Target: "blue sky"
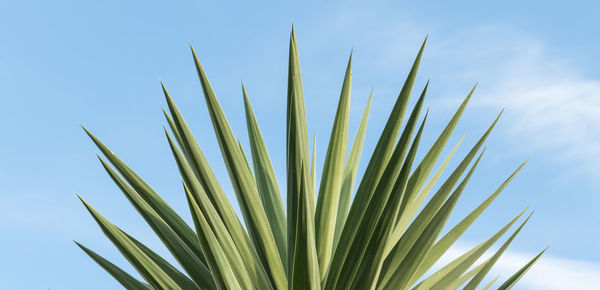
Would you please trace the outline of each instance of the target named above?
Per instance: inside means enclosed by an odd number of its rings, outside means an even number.
[[[491,192],[525,159],[531,161],[488,211],[461,240],[456,252],[481,240],[529,204],[536,212],[495,273],[505,276],[547,245],[551,246],[546,256],[525,278],[519,289],[551,289],[584,288],[600,283],[599,220],[600,146],[600,40],[596,37],[598,4],[591,1],[571,1],[568,5],[538,1],[468,2],[409,4],[396,1],[362,4],[357,2],[307,3],[221,4],[199,1],[105,1],[94,3],[79,1],[21,1],[4,2],[0,14],[0,83],[3,92],[0,113],[3,140],[0,151],[0,279],[5,289],[113,289],[119,286],[72,243],[75,239],[130,270],[75,196],[80,193],[105,216],[166,255],[166,251],[106,175],[95,157],[96,149],[78,125],[85,124],[154,187],[178,212],[188,212],[177,171],[163,134],[161,106],[165,106],[158,80],[164,81],[186,116],[211,164],[227,190],[231,192],[189,52],[188,41],[194,45],[235,131],[247,147],[240,80],[245,82],[282,185],[285,166],[285,103],[288,38],[292,20],[296,26],[310,130],[317,130],[317,168],[321,168],[348,54],[354,46],[351,130],[353,136],[371,88],[375,90],[364,155],[369,155],[423,38],[430,34],[416,86],[417,90],[431,79],[428,101],[430,116],[422,144],[431,144],[460,101],[477,81],[480,85],[450,144],[467,134],[457,156],[463,155],[503,107],[506,111],[488,143],[486,153],[451,222],[455,222]]]

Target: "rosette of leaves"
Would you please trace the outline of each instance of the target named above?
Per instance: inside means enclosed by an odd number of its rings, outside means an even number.
[[[485,277],[530,217],[526,217],[490,258],[483,260],[482,256],[516,223],[526,210],[520,212],[499,229],[491,229],[491,236],[446,265],[436,263],[497,197],[525,164],[520,165],[504,182],[461,220],[442,235],[448,219],[483,155],[485,141],[498,120],[498,116],[445,179],[440,179],[461,141],[445,156],[441,155],[474,91],[468,94],[432,145],[427,148],[419,161],[416,157],[427,116],[421,114],[429,83],[420,91],[415,106],[407,109],[425,44],[420,49],[371,155],[361,158],[371,100],[370,96],[355,136],[350,144],[349,123],[352,57],[349,57],[320,179],[316,178],[315,149],[310,153],[305,109],[296,40],[292,27],[290,43],[287,99],[285,207],[267,149],[246,90],[242,87],[250,149],[249,159],[233,132],[193,48],[192,53],[206,103],[242,216],[238,216],[172,97],[163,84],[168,109],[163,111],[169,128],[165,133],[182,178],[183,189],[193,220],[193,225],[186,222],[133,170],[90,132],[86,131],[104,156],[99,158],[109,175],[179,264],[175,266],[104,217],[86,201],[82,201],[102,230],[138,273],[141,281],[91,250],[78,244],[87,254],[127,289],[445,289],[491,287],[497,278],[483,286]],[[538,259],[543,251],[502,283],[500,289],[510,289]],[[357,176],[360,159],[368,163],[362,177]]]

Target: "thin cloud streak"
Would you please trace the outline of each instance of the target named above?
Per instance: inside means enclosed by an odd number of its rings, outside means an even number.
[[[454,79],[471,80],[482,78],[472,105],[496,111],[500,108],[506,108],[506,132],[514,143],[510,145],[516,151],[543,152],[555,162],[569,168],[566,172],[573,175],[582,173],[596,177],[600,169],[600,127],[600,80],[586,78],[566,58],[551,55],[542,43],[530,37],[499,27],[478,27],[452,38],[456,40],[441,39],[442,44],[434,51],[435,57],[443,57],[459,61],[463,64],[446,61],[448,67],[462,67],[462,71]],[[454,106],[455,101],[455,97],[437,99],[437,104]]]

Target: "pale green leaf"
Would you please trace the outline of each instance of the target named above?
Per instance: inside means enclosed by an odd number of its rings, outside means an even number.
[[[204,94],[205,99],[212,122],[215,133],[220,146],[222,155],[226,165],[247,228],[251,238],[272,280],[277,288],[285,287],[286,281],[286,274],[282,263],[283,259],[280,255],[264,209],[261,202],[256,185],[239,149],[238,145],[224,113],[218,101],[194,50],[192,49],[193,57]]]
[[[348,141],[348,131],[350,106],[352,63],[352,53],[348,62],[337,109],[327,151],[325,158],[316,206],[315,217],[315,227],[317,251],[319,260],[321,278],[323,279],[328,268],[332,252],[334,234],[339,202]]]
[[[404,198],[404,199],[408,201],[412,200],[419,190],[420,190],[432,169],[434,165],[437,161],[446,144],[455,128],[475,89],[475,86],[465,98],[455,113],[442,132],[431,147],[430,149],[415,170],[411,176],[407,187],[408,191]],[[404,213],[404,208],[402,208],[400,213]]]
[[[181,163],[186,163],[193,172],[195,177],[210,200],[211,203],[214,207],[243,257],[248,261],[253,258],[250,250],[253,246],[245,229],[238,217],[225,193],[216,178],[195,138],[174,101],[166,89],[164,85],[161,86],[173,119],[164,111],[170,128],[177,140],[187,162],[180,160]],[[194,176],[188,176],[191,180]]]
[[[464,288],[464,290],[474,290],[481,282],[488,273],[492,267],[497,261],[500,257],[505,251],[520,231],[530,218],[532,214],[530,214],[525,220],[509,238],[500,248],[490,259],[485,265],[475,276]]]
[[[265,285],[269,279],[265,270],[260,261],[256,250],[233,208],[207,162],[201,150],[174,101],[163,85],[163,92],[173,117],[172,122],[168,114],[165,115],[175,136],[179,135],[182,140],[178,141],[183,153],[194,157],[184,160],[181,156],[177,147],[172,141],[167,132],[167,138],[179,167],[181,175],[193,193],[206,195],[208,200],[198,200],[201,205],[214,209],[218,216],[209,216],[215,224],[222,222],[224,231],[218,231],[218,236],[223,243],[233,240],[236,250],[226,248],[225,253],[231,255],[239,254],[244,262],[244,266],[239,266],[240,269],[246,267],[257,285]],[[238,269],[238,264],[234,264],[234,270]]]
[[[499,278],[499,276],[495,278],[487,284],[483,286],[481,290],[489,290],[493,285]]]
[[[453,187],[458,181],[487,138],[497,122],[500,114],[488,129],[473,147],[467,155],[438,190],[411,224],[406,231],[392,249],[389,254],[382,271],[382,278],[380,282],[383,286],[387,284],[393,274],[414,244],[425,228],[443,205],[446,199],[450,194]]]
[[[497,190],[486,199],[476,208],[447,233],[436,243],[423,261],[413,279],[413,282],[419,278],[444,254],[458,239],[473,223],[504,189],[522,168],[527,163],[525,162],[520,166],[501,184]]]
[[[340,193],[340,198],[336,220],[334,239],[334,250],[337,245],[344,225],[347,218],[348,212],[352,198],[357,173],[363,146],[365,138],[368,119],[373,93],[372,90],[363,113],[358,130],[354,139],[353,143],[343,174],[343,181]]]
[[[316,128],[315,130],[313,140],[312,154],[311,169],[311,176],[312,184],[313,188],[317,189],[316,182],[317,179],[316,174]],[[316,190],[311,194],[313,194],[311,198],[316,201]]]
[[[446,287],[445,289],[457,289],[462,285],[472,278],[478,272],[484,267],[486,262],[488,261],[484,261],[484,262],[475,267],[459,277],[459,278],[455,280]]]
[[[237,241],[233,238],[232,231],[227,228],[223,220],[221,219],[206,193],[198,181],[194,176],[192,171],[188,164],[183,160],[183,156],[179,151],[167,131],[165,131],[170,146],[185,184],[193,195],[194,199],[208,222],[219,243],[219,245],[223,250],[234,273],[241,280],[245,279],[246,271],[248,273],[255,284],[265,289],[271,286],[265,270],[255,249],[246,236],[240,237]]]
[[[489,238],[467,252],[446,265],[436,272],[421,282],[417,288],[418,289],[436,289],[441,290],[446,289],[464,274],[467,269],[473,265],[506,231],[512,226],[525,211],[525,209]]]
[[[362,234],[352,241],[349,254],[345,261],[336,287],[348,288],[355,279],[361,279],[356,276],[362,262],[369,259],[368,254],[373,255],[377,251],[378,247],[367,247],[374,242],[378,244],[382,243],[381,237],[374,236],[376,233],[383,236],[385,228],[380,228],[379,234],[376,231],[386,208],[389,204],[389,199],[392,193],[402,194],[404,192],[397,192],[393,191],[404,182],[401,178],[408,176],[401,176],[400,173],[408,173],[410,169],[405,167],[413,164],[407,164],[403,161],[407,151],[409,151],[411,140],[424,99],[427,88],[427,84],[412,112],[405,128],[397,144],[372,198],[367,205],[367,209],[364,217],[359,226],[358,231]],[[424,123],[423,123],[419,130],[423,129]],[[390,206],[397,205],[400,201],[399,199],[397,203]],[[370,249],[371,253],[367,253]]]
[[[407,183],[417,151],[422,134],[427,118],[428,112],[424,118],[416,136],[413,141],[409,151],[394,185],[390,196],[386,202],[385,207],[370,241],[364,257],[360,262],[359,272],[352,282],[352,289],[375,289],[385,257],[385,251],[389,237],[395,225],[397,215],[399,211],[405,192]]]
[[[287,263],[287,243],[286,220],[284,208],[274,170],[261,132],[245,88],[242,84],[246,117],[246,121],[251,151],[258,192],[269,221],[280,255],[283,259],[285,266]]]
[[[207,263],[211,271],[214,280],[218,289],[243,289],[240,287],[244,286],[243,290],[253,288],[248,276],[240,276],[240,281],[238,281],[238,277],[236,277],[226,256],[203,213],[198,206],[191,193],[185,185],[184,187],[188,202],[197,231],[200,243],[203,250],[206,254]]]
[[[393,289],[403,289],[408,286],[423,260],[429,252],[459,199],[481,159],[485,150],[485,148],[479,156],[467,174],[462,181],[442,206],[435,214],[435,215],[428,223],[398,266],[389,270],[392,273],[391,278],[388,282],[382,281],[381,286]]]
[[[398,222],[394,230],[390,236],[390,241],[388,244],[385,254],[387,256],[393,247],[398,241],[402,235],[424,201],[439,179],[461,143],[464,137],[464,135],[453,148],[428,182],[414,200],[407,200],[408,204],[405,208],[404,212],[402,212]]]
[[[370,160],[351,207],[347,219],[339,239],[349,243],[338,243],[334,254],[326,281],[327,288],[333,287],[337,284],[339,277],[350,251],[351,241],[359,238],[363,234],[358,234],[359,225],[363,219],[369,203],[383,174],[385,169],[394,149],[394,143],[399,133],[403,118],[414,82],[422,54],[424,49],[425,40],[415,60],[403,87],[399,95]]]

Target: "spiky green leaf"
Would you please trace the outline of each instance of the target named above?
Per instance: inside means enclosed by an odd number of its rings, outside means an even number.
[[[204,94],[205,99],[221,151],[224,160],[242,212],[246,226],[257,250],[271,278],[278,287],[285,287],[286,281],[286,274],[283,265],[283,259],[279,254],[275,239],[271,231],[268,219],[259,197],[258,191],[249,168],[245,162],[229,124],[195,52],[192,48],[193,57]]]
[[[290,258],[293,265],[290,274],[291,276],[289,289],[299,289],[316,290],[320,289],[319,265],[315,242],[315,235],[313,225],[314,224],[312,215],[310,212],[308,201],[309,197],[308,186],[308,181],[302,170],[300,191],[298,195],[297,209],[298,215],[296,229],[296,236],[294,256]]]
[[[335,227],[340,197],[348,140],[348,131],[350,106],[352,63],[352,53],[348,62],[337,109],[327,151],[325,158],[316,206],[315,219],[315,226],[317,249],[319,260],[321,278],[324,278],[330,262],[333,245]]]
[[[477,159],[463,180],[435,214],[435,215],[428,223],[424,229],[420,234],[397,268],[388,268],[392,274],[390,279],[386,284],[382,283],[386,287],[390,287],[393,289],[404,289],[414,276],[419,266],[430,250],[450,215],[459,198],[464,190],[481,159],[484,152],[482,152]]]
[[[281,196],[272,164],[257,121],[253,111],[245,88],[242,84],[246,117],[246,121],[252,156],[256,180],[258,191],[276,242],[280,255],[283,258],[284,266],[287,262],[287,243],[286,220],[285,213]]]
[[[525,220],[509,238],[500,248],[490,259],[485,265],[465,287],[464,290],[474,290],[480,284],[483,279],[488,273],[492,267],[498,260],[508,247],[530,218],[531,213]]]
[[[487,198],[477,207],[447,233],[438,241],[437,241],[421,264],[412,281],[414,282],[424,274],[459,238],[497,197],[523,167],[527,163],[525,162],[520,166],[500,185],[498,189]]]
[[[245,290],[253,287],[247,275],[240,275],[236,276],[233,271],[228,258],[225,254],[219,242],[213,232],[208,222],[188,188],[184,186],[189,207],[196,226],[200,243],[203,250],[206,254],[207,262],[211,271],[213,278],[218,289],[241,289],[243,285]],[[248,274],[244,272],[240,274]]]
[[[302,174],[309,177],[308,166],[301,167],[301,164],[309,164],[308,137],[306,122],[306,116],[299,61],[295,33],[292,25],[289,48],[288,77],[286,131],[286,156],[287,190],[287,225],[288,257],[293,257],[296,251],[295,246],[297,228],[295,228],[298,223],[297,203],[301,185],[300,179]],[[308,201],[311,214],[315,206],[315,202],[312,198]],[[293,267],[293,262],[288,258],[287,272],[290,273]],[[311,197],[315,196],[312,186],[309,190]],[[306,172],[301,172],[301,170],[306,170]]]
[[[360,159],[365,138],[368,119],[373,93],[372,90],[363,113],[358,130],[355,137],[344,169],[342,186],[340,191],[339,202],[336,220],[333,247],[337,246],[341,233],[347,217],[350,206]]]
[[[103,159],[99,157],[100,161],[107,172],[120,189],[133,205],[140,214],[144,218],[164,244],[177,260],[179,263],[197,284],[202,285],[212,285],[212,279],[209,271],[205,264],[193,252],[184,242],[144,200],[108,165]]]
[[[146,255],[114,225],[107,220],[90,205],[84,200],[81,197],[80,199],[105,234],[113,243],[138,272],[153,288],[162,289],[181,289],[163,270]],[[208,289],[213,287],[207,286]]]
[[[152,288],[148,285],[136,279],[109,261],[99,255],[93,251],[80,244],[75,242],[79,247],[95,261],[112,276],[124,287],[127,289],[138,290],[151,290]]]
[[[123,177],[128,183],[139,195],[164,221],[185,243],[194,253],[198,258],[203,259],[203,254],[199,246],[195,233],[175,211],[139,176],[96,137],[84,127],[81,126],[104,155]]]
[[[236,276],[243,280],[247,271],[254,283],[259,286],[268,288],[269,282],[266,272],[255,249],[250,242],[247,236],[235,236],[233,231],[227,227],[197,179],[193,178],[193,173],[190,167],[183,159],[182,155],[176,146],[169,134],[165,131],[170,146],[185,184],[193,195],[196,204],[197,204],[210,225],[213,232],[217,238],[223,251],[227,257],[230,265]]]
[[[372,237],[367,247],[364,258],[360,263],[358,275],[353,278],[352,285],[352,289],[375,289],[385,257],[385,250],[391,233],[395,225],[396,217],[399,211],[406,189],[407,182],[417,151],[421,137],[427,118],[427,113],[415,137],[392,190]]]
[[[385,169],[394,149],[394,143],[399,133],[404,114],[417,72],[424,48],[425,40],[415,60],[403,87],[399,95],[370,160],[351,207],[344,227],[340,236],[340,240],[348,241],[348,243],[339,243],[335,250],[327,278],[326,283],[327,287],[333,287],[337,284],[342,268],[345,263],[350,251],[351,242],[357,238],[358,229],[367,209],[369,203],[383,174]]]
[[[523,276],[537,261],[545,252],[548,249],[546,248],[532,259],[525,265],[521,268],[501,285],[498,289],[501,290],[507,290],[512,288]]]
[[[389,254],[382,271],[381,285],[386,285],[391,278],[393,274],[421,234],[442,206],[449,195],[454,185],[458,183],[459,179],[466,170],[467,167],[481,147],[500,117],[500,114],[488,129],[473,147],[467,155],[438,190],[411,224],[406,231],[392,249]]]

